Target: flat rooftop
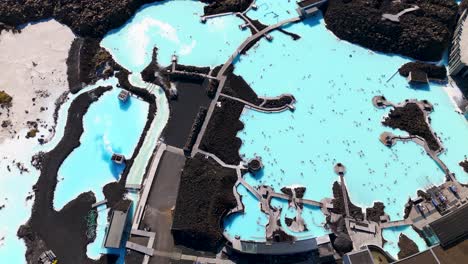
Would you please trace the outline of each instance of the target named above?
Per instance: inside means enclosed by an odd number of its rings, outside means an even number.
[[[344,263],[349,264],[374,264],[372,255],[371,255],[370,251],[366,248],[366,249],[360,251],[354,252],[352,252],[346,255],[344,259]]]
[[[325,0],[303,0],[305,1],[301,1],[297,3],[301,8],[304,8],[309,6],[315,4],[321,3],[327,1]]]
[[[465,204],[455,211],[450,213],[431,223],[429,225],[432,229],[440,241],[441,246],[445,247],[455,243],[462,240],[468,236],[468,204]]]
[[[462,32],[460,38],[460,58],[461,62],[467,65],[468,65],[468,11],[465,10],[464,14],[462,15],[462,19],[464,19],[464,21],[462,27]]]

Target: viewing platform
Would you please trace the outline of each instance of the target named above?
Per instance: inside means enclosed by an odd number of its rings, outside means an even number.
[[[119,93],[118,98],[121,102],[124,102],[128,101],[129,98],[131,94],[127,90],[123,90]]]
[[[260,157],[256,157],[252,159],[248,162],[248,169],[250,173],[255,174],[262,170],[264,165],[263,166],[262,159]]]
[[[125,156],[121,154],[114,153],[111,158],[112,161],[117,164],[121,164],[125,163]]]

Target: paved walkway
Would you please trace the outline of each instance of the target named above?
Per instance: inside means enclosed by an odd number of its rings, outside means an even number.
[[[295,198],[295,202],[298,203],[306,204],[319,207],[322,207],[323,204],[320,202],[312,200],[307,199]],[[281,193],[273,192],[275,193],[271,193],[272,198],[273,197],[282,199],[287,200],[291,200],[292,198],[291,196]]]
[[[379,224],[382,229],[395,227],[411,225],[412,223],[413,222],[409,219],[403,219],[405,220],[393,221]]]
[[[233,62],[240,54],[251,42],[256,41],[261,38],[267,33],[272,31],[284,25],[300,21],[302,19],[299,17],[295,17],[280,22],[274,25],[269,26],[261,31],[257,32],[257,34],[253,35],[243,42],[230,57],[226,63],[222,67],[218,73],[217,78],[219,81],[218,89],[207,112],[206,117],[196,141],[193,148],[192,153],[192,157],[196,153],[200,151],[199,146],[215,108],[219,98],[221,91],[225,84],[227,78],[225,74],[227,70]]]
[[[396,14],[382,14],[382,18],[385,19],[390,20],[390,21],[399,23],[400,21],[400,17],[405,14],[407,13],[416,11],[420,9],[418,6],[413,6],[415,7],[405,9],[400,12]]]
[[[163,154],[166,149],[166,145],[162,143],[157,147],[157,151],[154,154],[151,162],[150,167],[144,181],[143,193],[140,198],[135,212],[135,216],[133,220],[132,229],[138,229],[143,213],[151,188],[156,172],[158,166],[160,161]]]
[[[248,107],[257,111],[267,113],[274,113],[283,112],[290,109],[290,104],[285,105],[281,107],[270,108],[266,108],[261,106],[258,106],[242,99],[238,98],[222,93],[221,92],[220,96],[224,97],[240,102],[244,104]]]
[[[348,198],[347,193],[347,192],[344,180],[344,176],[342,175],[340,175],[340,183],[342,191],[343,201],[344,201],[345,213],[347,217],[350,217],[349,206]]]
[[[243,13],[238,13],[239,17],[243,19],[244,21],[248,23],[251,28],[252,28],[255,33],[259,32],[259,31],[251,21],[250,19],[246,17]]]

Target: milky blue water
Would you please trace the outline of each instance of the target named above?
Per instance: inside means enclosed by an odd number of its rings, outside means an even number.
[[[130,71],[139,73],[150,63],[153,47],[158,47],[158,63],[165,66],[171,64],[171,58],[174,53],[179,56],[179,63],[183,64],[201,66],[210,66],[214,67],[224,63],[227,59],[250,33],[248,30],[242,31],[237,27],[244,21],[232,15],[209,19],[206,24],[200,23],[200,17],[203,13],[204,4],[197,1],[181,0],[183,1],[167,1],[146,5],[130,20],[121,28],[110,32],[103,40],[101,45],[111,52],[116,61]]]
[[[468,148],[468,126],[463,116],[457,113],[442,85],[431,84],[428,89],[412,90],[404,78],[398,75],[387,82],[400,66],[410,60],[400,56],[375,53],[360,47],[338,39],[326,30],[323,19],[319,16],[285,28],[303,37],[298,41],[292,41],[290,37],[278,32],[273,32],[274,42],[263,40],[236,63],[235,73],[242,75],[258,94],[264,96],[276,96],[283,93],[293,93],[297,100],[296,111],[276,114],[266,114],[248,110],[240,117],[246,127],[237,135],[244,141],[240,152],[249,158],[260,154],[265,164],[264,175],[258,179],[247,175],[246,181],[254,186],[265,184],[272,186],[278,191],[283,187],[295,184],[307,186],[305,198],[317,200],[332,196],[332,183],[338,179],[332,168],[338,162],[342,162],[347,168],[345,179],[352,201],[360,206],[371,206],[374,201],[385,202],[387,212],[393,221],[402,218],[404,205],[410,196],[415,197],[417,189],[444,182],[444,174],[432,159],[428,157],[421,147],[413,143],[399,143],[390,149],[380,144],[379,135],[386,130],[398,134],[407,134],[382,126],[380,122],[389,110],[379,110],[374,108],[371,102],[372,96],[384,94],[389,100],[397,103],[409,98],[426,99],[435,104],[435,112],[431,115],[433,128],[440,135],[447,150],[441,157],[462,182],[467,182],[468,176],[458,164],[464,157]],[[320,233],[322,228],[318,227],[311,232]],[[243,218],[243,222],[256,222]],[[231,230],[235,233],[243,230]],[[238,218],[232,221],[242,221]]]
[[[410,226],[401,226],[399,227],[389,228],[382,231],[383,238],[387,241],[384,245],[384,250],[391,254],[395,259],[398,259],[398,253],[400,250],[398,244],[399,238],[401,234],[405,234],[409,238],[415,242],[419,250],[422,251],[428,248],[425,242],[414,229]]]
[[[287,19],[298,15],[296,8],[298,7],[296,1],[282,0],[273,1],[269,0],[257,0],[256,3],[258,8],[255,10],[252,9],[248,11],[247,15],[252,19],[258,20],[264,24],[271,25]]]
[[[97,201],[103,200],[102,188],[109,182],[118,181],[125,166],[116,164],[110,160],[113,153],[123,154],[126,158],[131,158],[147,120],[149,105],[142,100],[132,97],[125,103],[121,103],[117,97],[121,89],[115,88],[107,92],[96,102],[91,105],[83,119],[84,131],[80,139],[81,145],[68,156],[61,166],[58,172],[58,181],[54,199],[54,207],[58,210],[81,193],[92,190],[96,196]]]
[[[260,204],[256,197],[247,190],[242,184],[236,189],[241,196],[241,200],[245,207],[244,209],[244,213],[238,213],[229,215],[224,221],[224,230],[225,234],[231,237],[231,239],[238,235],[243,240],[266,241],[265,234],[265,228],[268,223],[268,219],[266,215],[260,211]]]
[[[285,221],[286,217],[293,219],[297,214],[296,210],[288,205],[288,201],[275,198],[271,200],[271,205],[277,208],[282,208],[280,220],[282,226],[286,233],[298,237],[299,239],[304,238],[310,238],[322,236],[329,233],[328,231],[323,228],[326,221],[325,216],[321,211],[320,207],[313,206],[309,205],[304,205],[302,213],[302,217],[304,218],[307,230],[303,232],[294,232],[288,228]]]
[[[117,260],[116,264],[123,264],[125,258],[126,248],[122,247],[118,249],[113,249],[105,248],[103,244],[104,243],[105,235],[109,227],[109,223],[107,219],[110,209],[106,205],[102,205],[97,208],[98,213],[97,222],[96,233],[96,237],[93,243],[88,244],[87,249],[87,256],[92,259],[98,260],[102,254],[107,254],[118,255],[119,259]],[[138,201],[140,195],[134,192],[130,192],[126,194],[127,199],[132,200],[132,205],[129,211],[129,214],[127,220],[130,222],[134,215],[136,207],[135,205]],[[131,224],[127,223],[126,231],[123,235],[122,241],[127,241],[129,233],[129,227],[131,230]],[[126,242],[122,242],[123,245]]]

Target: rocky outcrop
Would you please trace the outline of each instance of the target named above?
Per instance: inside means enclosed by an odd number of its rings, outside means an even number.
[[[468,0],[463,0],[460,5],[459,8],[459,13],[461,14],[464,10],[468,9]]]
[[[407,103],[406,105],[401,107],[397,107],[391,110],[388,116],[384,119],[383,124],[392,128],[399,129],[403,130],[407,132],[411,135],[418,136],[424,139],[432,151],[437,151],[441,149],[441,147],[436,137],[432,133],[430,129],[429,125],[426,121],[423,111],[416,103]]]
[[[175,208],[172,230],[176,244],[181,245],[197,250],[218,252],[219,248],[225,240],[221,228],[222,219],[228,211],[236,207],[237,203],[232,190],[234,185],[237,180],[237,175],[235,170],[222,167],[215,161],[198,153],[195,157],[187,160],[181,176],[181,180]]]
[[[228,12],[240,12],[245,10],[249,7],[252,2],[252,0],[200,0],[200,1],[208,4],[208,5],[204,7],[204,11],[205,15],[210,15]]]
[[[399,68],[399,74],[405,77],[409,77],[409,72],[413,71],[420,71],[425,72],[428,76],[428,78],[433,79],[443,80],[447,78],[447,71],[445,67],[429,63],[419,62],[410,62],[403,65],[403,66]]]
[[[101,38],[110,30],[122,26],[142,5],[150,3],[162,1],[163,0],[83,0],[79,1],[61,0],[4,0],[0,2],[0,32],[4,29],[10,30],[23,24],[36,21],[43,19],[53,18],[62,23],[70,27],[74,33],[80,36],[85,37]],[[232,12],[242,11],[248,8],[252,0],[199,0],[208,4],[204,10],[207,15],[234,11]]]
[[[334,199],[332,200],[333,206],[333,213],[340,214],[345,214],[345,210],[344,197],[342,191],[342,189],[340,183],[336,182],[334,182],[333,187],[333,193]],[[350,215],[353,219],[363,220],[364,216],[362,212],[362,208],[359,207],[353,204],[350,199],[348,193],[344,194],[347,196]]]
[[[340,38],[376,51],[401,54],[421,60],[430,61],[439,60],[449,43],[456,20],[456,16],[458,9],[457,4],[452,0],[404,0],[400,1],[380,0],[330,0],[325,13],[325,19],[327,26],[334,34]],[[393,22],[381,19],[383,13],[394,14],[415,5],[420,6],[419,10],[408,13],[400,17],[400,22]]]
[[[97,80],[111,77],[114,73],[114,71],[119,71],[124,69],[114,61],[110,53],[100,46],[101,39],[93,38],[76,38],[73,43],[69,51],[69,55],[66,62],[67,64],[67,76],[70,90],[73,94],[77,92],[87,85],[94,84]]]
[[[408,257],[417,253],[419,253],[419,250],[415,242],[413,241],[404,234],[402,233],[399,238],[398,247],[399,245],[400,250],[398,253],[398,258],[401,259]]]
[[[366,216],[367,220],[377,222],[377,223],[380,222],[380,217],[384,215],[385,214],[384,210],[385,208],[384,204],[381,202],[374,202],[374,203],[373,207],[369,208],[366,208]]]
[[[0,2],[0,22],[16,27],[22,24],[48,18],[53,18],[62,23],[70,27],[75,34],[84,37],[102,37],[110,30],[122,26],[135,12],[139,8],[144,4],[155,2],[161,0],[90,0],[74,1],[52,0],[5,0]]]
[[[27,224],[20,228],[18,234],[20,238],[24,238],[28,249],[26,256],[28,263],[33,263],[37,262],[37,248],[41,248],[45,244],[47,248],[52,250],[63,263],[88,263],[89,260],[86,254],[86,250],[87,244],[91,242],[86,235],[88,228],[86,223],[85,216],[89,213],[92,204],[96,202],[95,195],[91,192],[83,193],[67,204],[59,211],[53,210],[53,202],[54,194],[57,183],[57,173],[62,163],[71,152],[80,145],[80,138],[84,130],[82,120],[90,105],[94,102],[107,91],[112,87],[99,87],[94,90],[81,94],[72,102],[68,112],[67,122],[65,126],[64,135],[55,148],[43,156],[40,176],[37,182],[33,187],[35,198],[31,216]]]
[[[200,144],[200,148],[203,150],[214,154],[227,164],[238,165],[242,159],[239,154],[239,150],[242,144],[241,139],[237,137],[238,132],[244,128],[244,124],[239,120],[244,108],[244,104],[236,101],[225,98],[219,98],[220,107],[216,107],[210,120],[204,135]]]
[[[465,160],[459,163],[459,164],[464,170],[464,171],[468,173],[468,160]]]

